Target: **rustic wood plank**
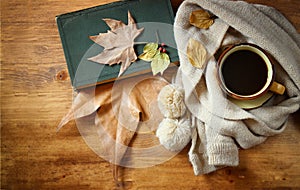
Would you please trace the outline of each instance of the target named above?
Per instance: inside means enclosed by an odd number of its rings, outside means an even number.
[[[55,22],[55,16],[64,13],[78,10],[113,1],[114,0],[75,0],[71,1],[63,0],[46,0],[42,1],[28,0],[1,1],[1,74],[0,78],[1,90],[1,189],[118,189],[122,187],[114,183],[110,164],[94,153],[87,145],[76,128],[75,122],[71,122],[57,134],[56,127],[60,120],[71,106],[73,92],[68,75],[63,53]],[[208,175],[200,176],[194,176],[187,157],[188,147],[169,161],[153,167],[138,169],[127,168],[121,170],[125,189],[257,189],[300,189],[300,183],[300,124],[300,111],[290,117],[287,129],[281,134],[271,138],[261,145],[248,150],[240,150],[240,163],[238,167],[228,167]],[[253,3],[260,3],[276,7],[294,24],[298,31],[300,31],[300,0],[246,0]],[[174,9],[179,6],[182,0],[173,0]]]
[[[47,22],[52,23],[57,15],[70,12],[76,11],[81,9],[85,9],[91,7],[115,1],[116,0],[103,0],[99,1],[93,0],[88,0],[84,1],[80,0],[69,1],[51,0],[38,1],[30,0],[22,1],[24,0],[16,0],[12,1],[1,1],[1,7],[5,14],[2,14],[2,22],[16,23],[20,22],[25,23],[41,23]]]

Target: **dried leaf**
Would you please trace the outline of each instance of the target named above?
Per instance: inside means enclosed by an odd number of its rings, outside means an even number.
[[[168,67],[170,63],[170,59],[168,55],[166,53],[162,53],[158,52],[154,57],[151,63],[151,66],[153,74],[154,75],[158,74],[160,72],[162,75],[163,73]]]
[[[195,40],[192,38],[190,38],[188,42],[187,49],[187,55],[191,65],[192,65],[197,68],[203,69],[204,66],[207,61],[207,57],[208,57],[206,49],[199,41]]]
[[[142,60],[150,62],[148,61],[152,61],[153,58],[156,54],[158,50],[152,50],[148,52],[145,52],[140,55],[139,56],[138,58]]]
[[[128,11],[128,25],[126,25],[121,21],[116,20],[112,19],[103,19],[106,23],[111,29],[111,30],[106,33],[101,33],[96,36],[90,36],[90,39],[96,43],[104,47],[104,51],[96,56],[89,58],[89,60],[102,64],[106,64],[111,65],[122,63],[119,73],[119,76],[129,67],[131,63],[135,61],[137,58],[133,48],[134,43],[134,39],[143,31],[143,28],[137,30],[136,24],[131,15]]]
[[[158,44],[156,43],[148,43],[144,46],[143,51],[143,52],[147,53],[147,52],[155,50],[157,50],[158,46]]]
[[[151,66],[153,74],[154,75],[158,74],[160,71],[161,75],[168,67],[170,63],[170,59],[167,53],[165,53],[166,51],[167,50],[163,47],[166,46],[163,42],[160,48],[159,46],[158,43],[147,43],[144,47],[143,52],[140,56],[139,54],[139,59],[141,59],[145,61],[151,61]]]
[[[127,152],[128,146],[131,150],[136,145],[132,143],[135,133],[139,128],[148,127],[153,132],[163,117],[158,111],[157,104],[154,103],[160,90],[168,83],[164,80],[154,80],[146,75],[139,75],[141,76],[121,80],[117,83],[108,83],[96,86],[95,89],[91,88],[83,89],[79,91],[74,100],[72,108],[66,117],[61,121],[59,128],[66,124],[70,120],[76,119],[76,124],[87,143],[97,154],[114,165],[123,165],[127,160],[122,161],[123,157],[128,158],[141,158],[148,161],[153,152],[151,151],[142,151],[148,149],[141,149],[141,144],[137,144],[137,148],[141,154],[133,154],[129,151]],[[140,142],[148,148],[152,148],[147,140]],[[117,180],[117,167],[113,168],[114,176]],[[153,166],[158,160],[152,160]],[[158,141],[154,146],[160,146]],[[166,150],[167,155],[171,155]],[[160,154],[165,153],[160,151]],[[137,83],[136,81],[143,81]]]
[[[214,23],[214,19],[213,16],[206,11],[204,10],[196,10],[198,11],[193,11],[190,16],[190,24],[196,27],[203,29],[207,29]]]
[[[156,43],[149,43],[145,45],[143,50],[143,54],[139,55],[139,57],[138,58],[145,61],[152,61],[153,58],[157,53],[158,44]]]

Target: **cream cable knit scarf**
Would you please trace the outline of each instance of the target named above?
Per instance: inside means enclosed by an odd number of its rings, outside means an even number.
[[[238,147],[248,149],[265,141],[267,137],[281,133],[284,129],[288,116],[299,109],[300,101],[300,36],[286,18],[273,8],[261,5],[251,4],[241,1],[217,0],[185,0],[179,8],[175,20],[174,31],[181,64],[175,80],[175,87],[183,91],[184,95],[184,102],[189,113],[181,114],[180,121],[190,119],[190,137],[192,141],[189,157],[196,175],[208,173],[224,166],[238,166]],[[214,56],[220,47],[241,42],[249,42],[254,43],[267,51],[277,60],[276,69],[276,80],[286,86],[286,92],[284,96],[274,95],[264,106],[250,110],[243,110],[228,100],[218,85],[216,74],[216,60]],[[206,48],[210,58],[205,69],[197,69],[190,64],[186,55],[187,42],[191,38],[200,41]],[[216,16],[215,23],[206,30],[197,28],[189,24],[189,16],[193,10],[205,9]],[[173,142],[171,149],[177,149]]]

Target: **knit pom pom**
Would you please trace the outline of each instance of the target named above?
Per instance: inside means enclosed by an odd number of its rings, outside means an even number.
[[[182,116],[185,114],[186,108],[184,102],[184,94],[183,89],[177,86],[173,85],[168,85],[161,89],[161,90],[158,96],[158,105],[161,112],[165,117],[174,119]]]
[[[178,122],[177,120],[167,118],[162,121],[159,126],[156,132],[156,136],[158,137],[161,144],[167,149],[171,151],[179,151],[183,149],[189,142],[191,139],[191,133],[190,122],[187,120],[183,120]]]

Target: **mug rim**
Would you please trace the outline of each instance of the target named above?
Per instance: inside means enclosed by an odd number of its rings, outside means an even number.
[[[258,46],[254,44],[250,43],[241,43],[239,44],[231,45],[223,51],[218,59],[217,63],[217,67],[218,79],[222,90],[226,93],[233,98],[243,100],[249,100],[257,98],[265,94],[270,89],[272,82],[273,84],[275,74],[274,73],[274,66],[272,62],[271,58],[265,50]],[[248,50],[253,52],[259,55],[264,61],[267,67],[268,71],[267,81],[266,82],[264,86],[257,92],[253,94],[248,95],[244,95],[238,94],[228,89],[225,84],[222,74],[221,70],[224,62],[228,56],[235,52],[240,50]]]

